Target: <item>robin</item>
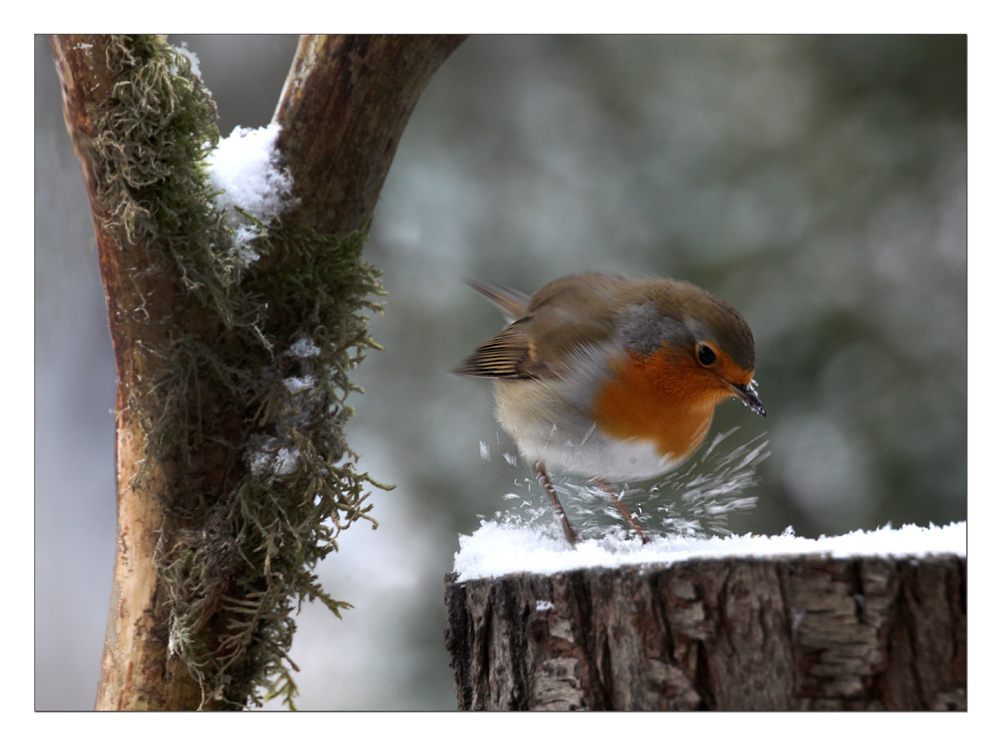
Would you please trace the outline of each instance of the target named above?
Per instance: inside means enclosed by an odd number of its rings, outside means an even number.
[[[510,325],[473,352],[455,372],[495,379],[496,419],[515,441],[522,456],[533,465],[541,482],[554,503],[568,541],[574,545],[578,536],[569,522],[549,478],[548,468],[588,477],[603,486],[622,515],[645,542],[649,538],[612,489],[610,483],[654,478],[681,464],[699,447],[708,433],[716,404],[734,396],[762,417],[767,414],[754,388],[755,350],[750,327],[734,307],[691,283],[658,277],[637,280],[609,274],[585,273],[555,279],[531,296],[496,285],[468,282],[501,310]]]

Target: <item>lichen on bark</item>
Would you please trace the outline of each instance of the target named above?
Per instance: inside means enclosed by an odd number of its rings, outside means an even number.
[[[264,259],[245,267],[233,249],[232,230],[214,202],[204,158],[219,141],[215,105],[187,58],[158,36],[112,37],[104,49],[114,86],[94,112],[93,136],[84,144],[90,164],[88,179],[99,229],[115,237],[124,257],[112,284],[105,278],[119,370],[120,408],[141,425],[146,442],[142,465],[124,489],[142,489],[145,477],[156,469],[164,478],[151,494],[159,503],[163,520],[154,556],[155,571],[166,595],[163,623],[170,655],[181,658],[200,687],[203,701],[238,707],[277,694],[291,705],[295,665],[288,656],[295,625],[293,614],[304,600],[320,600],[336,614],[349,605],[328,595],[315,575],[316,564],[336,548],[340,532],[358,519],[374,522],[367,499],[372,485],[390,489],[355,468],[356,458],[345,441],[344,428],[352,413],[347,396],[358,391],[348,374],[376,344],[366,331],[368,314],[381,311],[379,272],[361,259],[367,233],[321,234],[298,224],[274,224],[261,231],[253,249]]]

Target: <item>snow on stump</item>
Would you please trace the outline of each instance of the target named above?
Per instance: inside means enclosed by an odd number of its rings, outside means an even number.
[[[487,523],[471,537],[462,537],[454,572],[446,580],[447,644],[455,674],[459,708],[468,710],[966,710],[966,590],[965,523],[926,529],[911,526],[809,541],[786,533],[778,537],[660,538],[647,545],[622,540],[584,541],[576,549],[528,530]]]

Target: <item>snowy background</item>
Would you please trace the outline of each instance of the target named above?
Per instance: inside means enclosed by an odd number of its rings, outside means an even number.
[[[779,534],[788,526],[806,539],[892,524],[943,525],[966,518],[967,383],[965,38],[961,37],[484,36],[467,40],[434,77],[410,121],[377,207],[367,259],[384,270],[389,306],[372,331],[387,351],[370,355],[356,376],[363,388],[348,435],[364,469],[398,489],[372,496],[380,529],[352,528],[319,573],[333,595],[356,605],[339,622],[322,607],[304,608],[292,656],[300,665],[300,709],[455,709],[456,703],[444,643],[443,576],[452,570],[460,539],[511,505],[511,491],[533,500],[522,469],[500,457],[515,450],[492,419],[488,383],[448,374],[470,350],[501,327],[499,315],[461,282],[466,276],[532,291],[551,278],[586,269],[680,277],[696,282],[739,307],[755,332],[763,420],[733,401],[720,407],[713,431],[729,431],[732,447],[766,436],[770,456],[757,467],[756,508],[734,513],[727,526],[736,533]],[[35,43],[35,704],[37,709],[90,709],[96,694],[114,555],[113,419],[114,369],[86,195],[62,120],[58,86],[46,37]],[[200,57],[202,74],[219,107],[221,133],[269,123],[296,44],[293,36],[179,37]]]

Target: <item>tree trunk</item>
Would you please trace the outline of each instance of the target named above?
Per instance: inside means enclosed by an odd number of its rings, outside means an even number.
[[[953,556],[931,556],[921,559],[868,558],[836,559],[821,558],[694,560],[675,564],[582,570],[550,575],[519,574],[456,584],[453,574],[447,583],[448,628],[446,634],[461,710],[966,710],[966,560]]]
[[[303,37],[275,116],[284,128],[278,146],[293,177],[298,206],[281,221],[297,232],[277,233],[275,250],[239,275],[222,266],[211,197],[197,162],[217,135],[212,102],[198,81],[154,37],[52,36],[68,129],[81,162],[91,207],[117,370],[116,468],[118,535],[114,582],[97,709],[241,708],[263,682],[281,678],[295,623],[287,619],[298,601],[320,597],[336,612],[338,605],[317,586],[313,564],[333,548],[342,525],[363,515],[358,494],[341,499],[332,465],[348,453],[341,431],[347,383],[323,405],[324,443],[293,432],[302,459],[318,463],[308,477],[264,480],[250,474],[254,439],[277,426],[264,405],[290,367],[286,350],[304,330],[326,333],[341,374],[359,360],[346,350],[363,348],[363,324],[346,334],[330,314],[317,319],[318,294],[335,293],[345,315],[355,316],[373,287],[331,286],[319,272],[336,261],[353,266],[361,249],[345,238],[345,256],[332,257],[341,235],[367,227],[401,134],[423,88],[463,37]],[[274,299],[267,292],[278,267],[295,280]],[[303,526],[311,521],[322,548],[302,547]],[[310,500],[327,501],[328,515],[293,516],[295,510],[314,510]],[[202,203],[157,202],[160,196],[179,201],[195,190]],[[311,255],[302,246],[323,245],[323,256]],[[260,380],[262,369],[277,380],[274,387]],[[282,557],[298,556],[295,567]]]

